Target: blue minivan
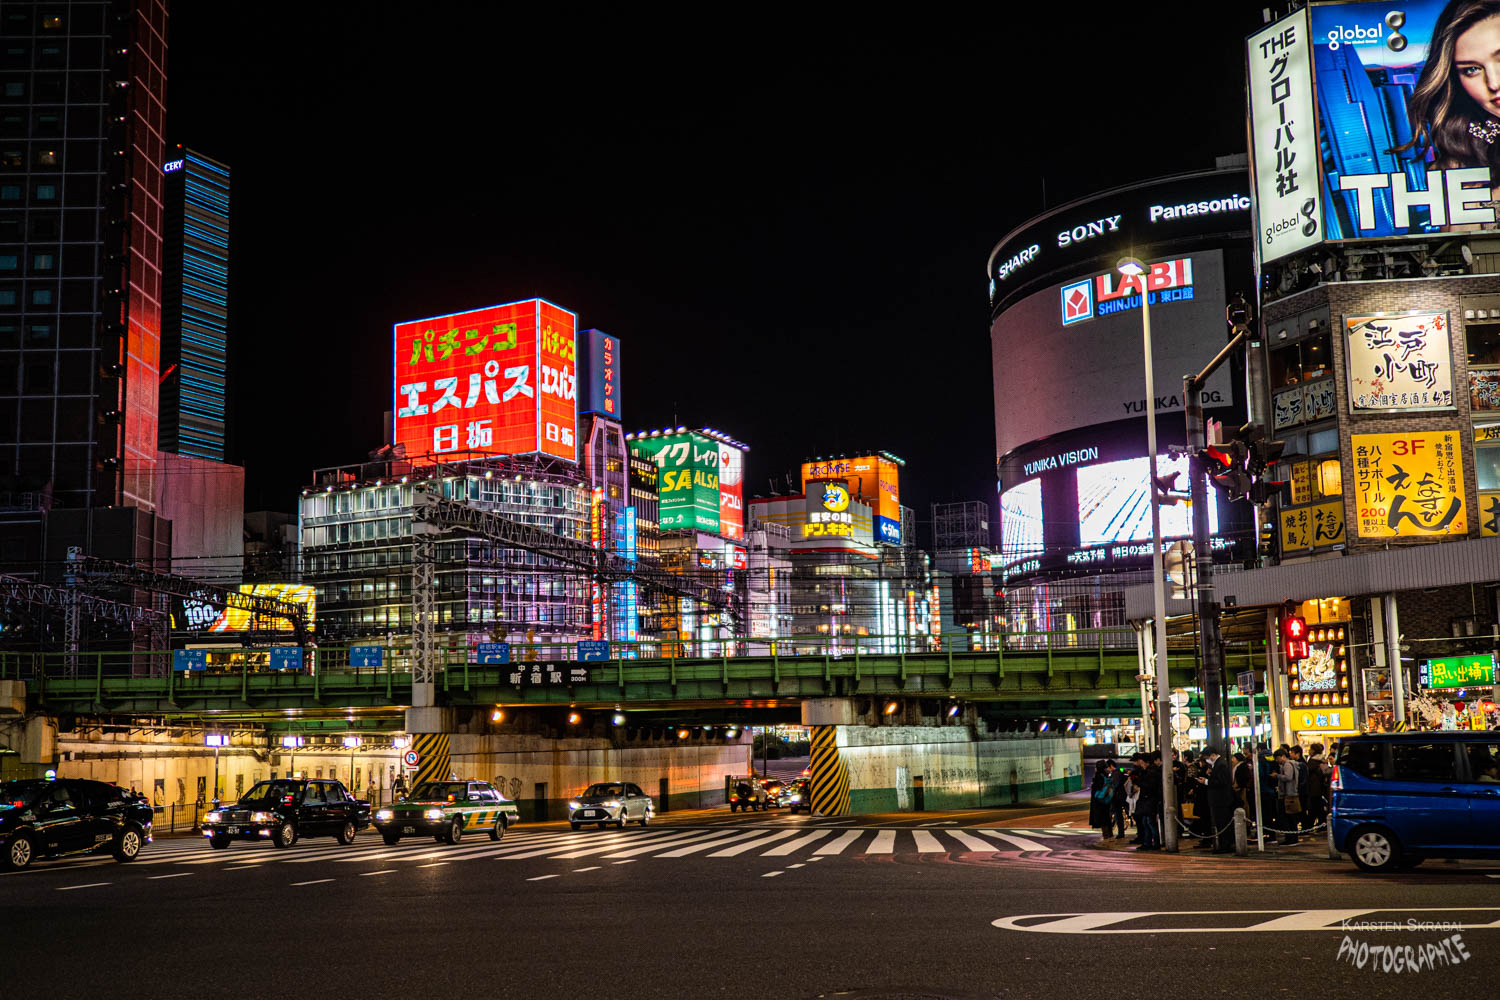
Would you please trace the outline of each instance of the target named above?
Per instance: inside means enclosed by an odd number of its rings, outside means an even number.
[[[1390,733],[1346,738],[1340,742],[1332,778],[1332,830],[1335,845],[1365,871],[1378,872],[1413,868],[1427,858],[1500,857],[1500,732],[1464,732]]]

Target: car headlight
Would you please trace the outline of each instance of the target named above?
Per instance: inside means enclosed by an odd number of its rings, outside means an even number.
[[[443,816],[443,811],[438,808],[424,810],[424,818],[431,820],[440,820]]]
[[[250,819],[250,823],[269,823],[275,820],[275,814],[263,811],[251,812]]]
[[[388,821],[392,819],[394,815],[392,810],[388,809],[377,810],[374,817],[376,821]]]
[[[203,818],[203,823],[215,824],[221,822],[221,814],[216,811],[212,811],[205,814]]]
[[[573,800],[568,803],[568,808],[571,810],[576,810],[581,808],[581,801]]]
[[[790,796],[790,801],[796,802],[800,800],[801,796],[795,793]]]
[[[610,800],[603,803],[604,807],[612,809],[621,807],[621,802],[617,800]]]

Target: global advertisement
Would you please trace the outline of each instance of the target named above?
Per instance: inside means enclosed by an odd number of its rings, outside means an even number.
[[[1491,63],[1496,41],[1491,10],[1470,0],[1411,0],[1394,2],[1313,5],[1309,11],[1324,190],[1329,193],[1323,236],[1337,240],[1434,234],[1496,228],[1495,168],[1500,165],[1500,105],[1494,104],[1483,67]],[[1311,189],[1318,163],[1306,163],[1296,182]]]
[[[528,300],[396,324],[393,329],[394,365],[393,393],[394,441],[411,458],[462,453],[486,455],[543,454],[573,462],[577,460],[577,414],[576,315],[543,299]]]

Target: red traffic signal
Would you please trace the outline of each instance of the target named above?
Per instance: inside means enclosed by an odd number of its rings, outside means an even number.
[[[1282,636],[1285,653],[1289,661],[1296,661],[1308,657],[1307,625],[1303,617],[1295,615],[1288,615],[1282,619]]]

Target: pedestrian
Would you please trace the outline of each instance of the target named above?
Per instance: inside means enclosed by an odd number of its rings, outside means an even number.
[[[1162,793],[1163,771],[1161,752],[1157,751],[1150,758],[1141,782],[1136,817],[1141,830],[1142,842],[1136,851],[1153,851],[1162,849],[1161,833],[1163,818],[1163,804]]]
[[[1125,812],[1135,830],[1135,836],[1130,843],[1136,845],[1142,844],[1141,829],[1136,817],[1140,790],[1140,783],[1144,781],[1145,768],[1143,754],[1138,752],[1132,756],[1131,768],[1125,774],[1126,807]]]
[[[1096,765],[1091,786],[1091,795],[1089,815],[1090,826],[1100,829],[1101,841],[1110,840],[1110,811],[1114,790],[1114,761],[1110,758],[1105,758]]]
[[[1306,763],[1304,752],[1300,744],[1296,744],[1289,748],[1291,762],[1296,771],[1297,789],[1297,794],[1301,808],[1297,821],[1299,828],[1305,830],[1311,826],[1310,818],[1311,810],[1308,791],[1309,769]]]
[[[1256,821],[1256,811],[1254,807],[1253,776],[1249,759],[1244,751],[1236,751],[1233,756],[1233,778],[1236,797],[1241,807],[1245,809],[1247,817],[1252,824]]]
[[[1233,774],[1218,747],[1214,745],[1207,751],[1205,773],[1199,779],[1200,787],[1205,792],[1199,800],[1207,799],[1212,831],[1217,840],[1212,853],[1232,853],[1234,844],[1232,827],[1233,809]]]
[[[1273,772],[1276,784],[1276,829],[1280,832],[1282,845],[1290,846],[1298,843],[1297,826],[1301,813],[1301,801],[1298,794],[1296,768],[1291,758],[1289,749],[1284,745],[1275,751]]]
[[[1320,825],[1328,814],[1329,780],[1331,776],[1331,768],[1324,756],[1322,743],[1312,743],[1306,762],[1307,772],[1307,792],[1306,801],[1309,829]]]
[[[1125,839],[1125,807],[1127,799],[1126,787],[1127,781],[1124,771],[1116,767],[1112,776],[1113,782],[1112,795],[1110,800],[1109,823],[1106,829],[1106,834],[1113,830],[1118,830],[1118,839]]]

